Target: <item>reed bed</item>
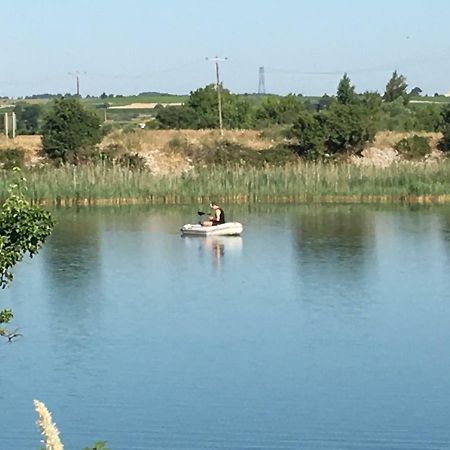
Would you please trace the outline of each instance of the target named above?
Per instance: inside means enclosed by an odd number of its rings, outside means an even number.
[[[282,166],[256,168],[239,166],[231,167],[212,167],[193,170],[184,174],[156,175],[148,171],[133,171],[126,168],[100,165],[53,167],[26,169],[24,174],[28,181],[29,195],[33,202],[60,205],[83,204],[168,203],[194,203],[207,201],[212,198],[222,202],[233,203],[270,202],[394,202],[402,201],[424,203],[450,201],[450,162],[445,160],[440,162],[415,164],[407,163],[394,164],[386,168],[359,166],[344,163],[334,164],[303,162]],[[0,197],[5,198],[10,177],[7,171],[0,173]]]

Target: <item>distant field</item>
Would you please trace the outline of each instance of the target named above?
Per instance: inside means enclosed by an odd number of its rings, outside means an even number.
[[[415,103],[433,104],[434,103],[450,103],[450,97],[442,96],[433,97],[435,96],[424,96],[422,97],[412,97],[410,101],[410,102]]]
[[[120,106],[139,103],[152,104],[184,103],[188,100],[189,96],[177,95],[157,96],[145,95],[140,96],[135,96],[113,97],[115,98],[109,97],[104,99],[98,98],[81,99],[85,103],[95,105],[103,104],[107,103],[111,106]]]

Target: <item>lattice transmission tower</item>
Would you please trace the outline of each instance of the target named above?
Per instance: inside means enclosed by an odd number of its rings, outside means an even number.
[[[258,94],[264,94],[266,93],[265,82],[265,72],[264,67],[259,67],[259,77],[258,90]]]

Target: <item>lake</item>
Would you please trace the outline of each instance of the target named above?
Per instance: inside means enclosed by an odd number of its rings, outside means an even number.
[[[1,341],[0,406],[0,448],[7,450],[36,450],[40,445],[32,399],[39,399],[49,407],[67,449],[79,449],[105,439],[110,450],[175,449],[449,449],[450,439],[450,207],[312,206],[279,206],[225,207],[227,218],[244,223],[243,237],[215,238],[181,238],[178,230],[183,223],[197,221],[197,206],[127,207],[55,210],[58,224],[40,255],[17,266],[13,285],[1,293],[1,307],[12,307],[16,317],[11,327],[19,327],[23,335],[11,344]]]

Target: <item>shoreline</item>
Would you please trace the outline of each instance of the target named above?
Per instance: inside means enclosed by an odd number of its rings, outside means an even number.
[[[441,205],[450,204],[450,194],[433,195],[321,195],[305,194],[293,196],[251,195],[231,196],[214,196],[220,203],[241,205],[250,204],[318,204],[374,204],[397,205]],[[211,196],[189,197],[169,196],[136,197],[110,198],[69,198],[43,199],[39,200],[29,199],[32,204],[43,206],[63,207],[96,206],[154,205],[187,205],[208,203]]]

